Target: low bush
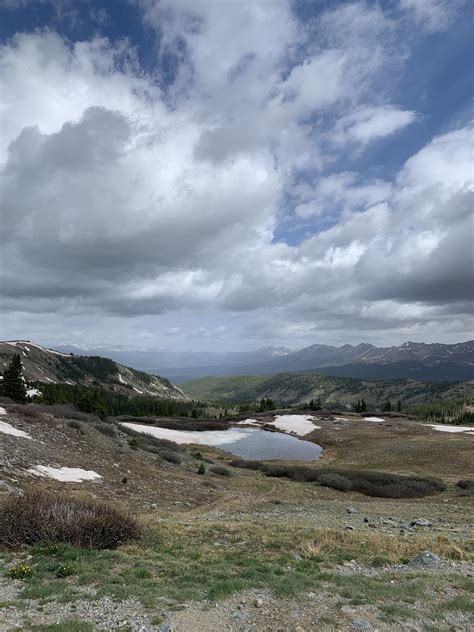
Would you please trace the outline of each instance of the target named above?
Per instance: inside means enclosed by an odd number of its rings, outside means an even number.
[[[259,461],[248,461],[237,459],[230,462],[235,467],[260,471],[269,477],[285,477],[295,481],[304,482],[310,482],[342,491],[355,491],[370,496],[390,498],[415,498],[435,494],[445,489],[445,484],[436,479],[404,476],[373,471],[363,471],[328,469],[319,469],[301,466],[265,464]]]
[[[82,434],[85,434],[85,431],[83,425],[80,421],[76,420],[70,420],[67,425],[72,428],[76,430]]]
[[[472,479],[464,479],[466,480],[462,480],[458,481],[456,485],[462,489],[467,490],[473,490],[474,492],[474,480]]]
[[[209,468],[209,471],[217,475],[225,477],[229,477],[233,476],[233,474],[231,470],[230,470],[226,467],[218,465],[216,465]]]
[[[34,403],[27,406],[27,407],[40,413],[46,413],[59,418],[73,419],[85,422],[86,423],[93,423],[99,421],[99,417],[94,414],[80,411],[73,404],[36,404]]]
[[[167,450],[162,450],[158,452],[159,456],[164,460],[170,463],[178,465],[181,463],[181,459],[175,452]]]
[[[464,479],[466,480],[461,480],[457,482],[456,486],[460,488],[462,490],[459,494],[459,495],[466,496],[470,496],[474,495],[474,480],[472,479]]]
[[[268,465],[260,461],[256,461],[240,459],[233,459],[230,463],[231,466],[236,468],[247,469],[258,471],[262,471],[266,469]]]
[[[41,414],[34,405],[28,404],[16,404],[15,406],[11,407],[10,411],[15,414],[20,414],[25,417],[34,418],[40,418]]]
[[[22,497],[10,496],[0,504],[0,545],[9,548],[16,548],[26,545],[43,544],[48,545],[64,543],[79,547],[91,549],[114,549],[124,543],[137,538],[140,534],[140,528],[134,517],[102,503],[97,503],[86,500],[54,495],[38,491],[27,491]]]
[[[109,437],[116,438],[117,436],[117,431],[114,425],[107,423],[102,422],[94,424],[95,429],[99,431],[102,434]]]
[[[327,472],[321,474],[317,480],[320,485],[342,491],[352,491],[352,483],[348,477],[340,474],[336,472]]]
[[[176,443],[169,440],[160,438],[147,434],[138,432],[125,426],[121,426],[120,429],[130,437],[136,439],[138,447],[146,451],[155,452],[152,448],[165,449],[169,451],[180,452],[182,447]]]

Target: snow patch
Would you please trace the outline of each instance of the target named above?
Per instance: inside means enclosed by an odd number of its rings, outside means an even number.
[[[8,413],[7,412],[5,408],[1,407],[0,408],[0,415],[4,415]]]
[[[134,391],[135,391],[140,394],[144,394],[142,393],[144,392],[135,387],[132,387]]]
[[[452,433],[460,433],[474,435],[474,427],[469,427],[452,425],[438,424],[427,424],[432,428],[438,431]]]
[[[304,415],[277,415],[272,423],[276,427],[286,432],[291,432],[301,436],[303,436],[321,427],[313,424],[312,421],[315,417]]]
[[[33,397],[37,395],[41,395],[43,393],[36,388],[31,388],[26,390],[27,394],[29,397]]]
[[[28,469],[28,472],[36,476],[51,478],[63,482],[82,482],[85,480],[93,480],[103,478],[94,471],[80,468],[73,468],[65,467],[57,468],[49,466],[37,465],[35,467]]]
[[[377,423],[380,423],[385,421],[384,419],[377,417],[364,417],[365,422],[366,421],[369,421]]]
[[[237,422],[240,425],[258,425],[258,421],[254,419],[247,419]]]
[[[131,423],[122,423],[122,425],[140,433],[148,434],[155,437],[169,440],[179,444],[195,444],[211,446],[217,446],[240,441],[245,436],[241,430],[234,429],[230,429],[222,431],[183,431]],[[253,430],[250,429],[247,432],[249,437]]]
[[[126,384],[126,382],[123,378],[119,372],[118,375],[118,381],[122,384]]]
[[[31,439],[32,437],[25,432],[17,429],[10,424],[2,421],[0,421],[0,432],[6,434],[17,437]]]

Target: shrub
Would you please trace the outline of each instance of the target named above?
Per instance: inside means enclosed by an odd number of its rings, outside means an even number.
[[[39,412],[34,405],[22,404],[17,404],[11,408],[10,411],[15,414],[20,414],[25,417],[34,418],[38,418],[41,416]]]
[[[346,476],[344,476],[336,472],[328,472],[320,475],[317,480],[320,485],[332,488],[337,490],[344,491],[348,491],[352,490],[352,483],[350,479]]]
[[[445,486],[443,482],[436,479],[404,476],[373,471],[363,471],[328,469],[320,469],[301,466],[265,464],[259,461],[248,461],[237,459],[230,462],[235,467],[260,471],[271,477],[285,477],[295,481],[304,482],[311,482],[342,491],[356,491],[371,496],[390,498],[415,498],[430,495],[444,490]]]
[[[474,480],[472,479],[464,479],[466,480],[462,480],[458,481],[456,485],[462,489],[467,490],[473,490],[474,492]]]
[[[461,480],[457,482],[456,486],[460,488],[462,491],[458,493],[460,494],[458,495],[466,496],[470,496],[474,495],[474,480],[470,479],[464,479],[466,480]]]
[[[152,448],[166,449],[170,451],[181,452],[181,447],[175,442],[165,439],[160,438],[147,434],[138,432],[125,426],[121,426],[120,429],[126,434],[136,439],[139,447],[144,450],[156,453]]]
[[[233,474],[231,470],[230,470],[226,467],[218,465],[209,468],[209,471],[217,475],[225,477],[229,477],[233,476]]]
[[[204,475],[206,471],[206,469],[204,465],[205,464],[201,462],[198,468],[197,473],[200,475]]]
[[[230,466],[238,468],[254,470],[258,471],[262,471],[268,467],[267,465],[260,461],[256,461],[239,459],[235,459],[230,462]]]
[[[128,443],[131,448],[133,449],[137,449],[139,445],[139,443],[137,437],[129,437],[128,439]]]
[[[135,518],[103,503],[97,503],[86,500],[54,495],[39,491],[28,491],[22,497],[11,496],[4,500],[0,506],[0,544],[8,548],[16,548],[23,545],[68,543],[73,546],[92,549],[113,549],[139,536],[140,528]]]
[[[80,421],[74,420],[70,420],[67,425],[72,428],[76,430],[82,434],[84,434],[84,430],[83,426]]]
[[[178,465],[181,463],[181,458],[174,452],[167,450],[161,450],[159,453],[162,459],[170,463]]]
[[[99,420],[98,416],[93,414],[80,411],[71,404],[31,404],[27,407],[40,413],[46,413],[56,417],[70,419],[74,419],[88,423],[98,422]]]
[[[117,436],[117,432],[115,426],[111,424],[102,422],[100,423],[94,424],[95,429],[99,431],[102,434],[109,437],[116,438]]]

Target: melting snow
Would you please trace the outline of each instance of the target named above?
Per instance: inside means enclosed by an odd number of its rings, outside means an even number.
[[[272,423],[278,428],[286,432],[292,432],[298,435],[303,436],[321,427],[313,424],[312,421],[315,417],[304,415],[277,415]]]
[[[33,468],[28,469],[28,472],[36,476],[52,478],[53,479],[64,482],[81,482],[85,480],[94,480],[102,477],[94,471],[80,468],[73,468],[65,467],[57,468],[49,466],[37,465]]]
[[[26,432],[19,430],[10,424],[2,421],[0,421],[0,432],[6,434],[18,437],[24,438],[31,439],[31,436],[26,433]],[[2,415],[5,412],[1,412]],[[2,408],[1,411],[4,411]]]
[[[123,384],[126,384],[126,382],[123,378],[119,372],[118,375],[118,381]]]
[[[381,418],[377,417],[364,417],[364,420],[374,422],[381,423],[379,422],[384,422],[385,420]]]
[[[137,393],[143,394],[143,391],[142,391],[135,387],[132,387],[134,391],[139,392]]]
[[[122,425],[135,431],[151,435],[158,438],[167,439],[179,444],[196,444],[212,446],[217,446],[230,443],[241,440],[244,436],[243,431],[235,429],[229,429],[221,431],[183,431],[131,423],[122,423]],[[249,429],[248,432],[249,436],[254,431]]]
[[[474,435],[474,427],[469,427],[452,425],[436,424],[427,424],[435,430],[443,432],[454,433],[461,433]]]
[[[38,389],[34,388],[29,388],[31,389],[27,389],[27,395],[30,397],[43,394]]]
[[[8,414],[7,413],[7,412],[5,408],[1,407],[0,408],[0,415]]]
[[[238,424],[243,425],[258,425],[258,421],[254,419],[247,419],[245,420],[239,421]]]

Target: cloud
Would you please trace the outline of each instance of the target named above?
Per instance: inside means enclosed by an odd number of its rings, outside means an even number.
[[[354,143],[361,146],[365,146],[372,141],[389,136],[402,129],[416,120],[416,113],[413,111],[404,111],[394,107],[386,105],[387,106],[365,106],[358,108],[353,112],[341,118],[337,123],[331,139],[336,143],[342,144],[349,143]]]
[[[404,10],[412,14],[416,21],[424,27],[428,32],[435,32],[444,30],[449,28],[456,14],[465,4],[464,0],[400,0],[400,7]]]
[[[146,21],[162,36],[156,74],[145,74],[130,41],[111,42],[105,36],[74,43],[48,30],[16,35],[0,49],[0,79],[6,88],[2,93],[0,196],[4,215],[0,229],[4,246],[1,270],[4,311],[22,312],[29,326],[32,314],[64,315],[81,332],[89,319],[140,322],[144,331],[153,332],[157,316],[166,336],[180,337],[185,331],[203,331],[198,335],[231,337],[231,332],[252,330],[268,336],[309,337],[316,331],[389,330],[438,322],[448,328],[449,313],[458,327],[465,327],[468,296],[471,172],[469,153],[472,130],[468,126],[441,134],[409,158],[394,177],[377,177],[352,165],[375,140],[389,144],[393,135],[417,120],[416,111],[399,107],[390,93],[374,98],[379,86],[398,73],[407,51],[396,44],[400,26],[379,7],[360,3],[336,5],[304,25],[288,2],[231,3],[226,11],[216,12],[214,3],[183,1],[143,2],[138,3]],[[283,216],[294,226],[305,226],[290,245],[276,238]],[[166,86],[159,73],[164,55],[174,55],[177,72]],[[126,325],[115,325],[122,335]]]
[[[344,210],[354,211],[367,208],[384,201],[390,196],[392,187],[390,183],[375,179],[361,184],[357,182],[358,174],[354,172],[339,172],[317,179],[313,185],[306,185],[299,187],[299,194],[300,202],[294,212],[301,217],[306,218],[314,216],[328,215],[332,212]]]

